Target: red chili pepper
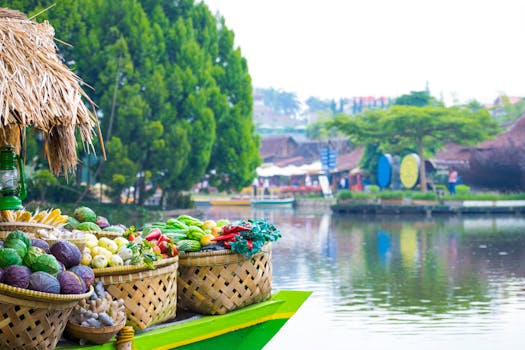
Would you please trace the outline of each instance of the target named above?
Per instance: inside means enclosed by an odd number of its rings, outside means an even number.
[[[173,257],[177,256],[179,252],[178,249],[175,244],[170,244],[169,247],[168,251],[168,255],[169,257]]]
[[[131,241],[131,242],[135,240],[135,235],[131,234],[129,234],[127,239],[129,240],[127,241]]]
[[[251,240],[247,240],[247,243],[249,250],[253,250],[253,242]]]
[[[210,240],[214,241],[232,241],[235,237],[235,236],[239,234],[239,232],[231,232],[233,233],[224,234],[220,236],[215,237]]]
[[[160,242],[164,242],[162,241],[169,242],[170,242],[170,238],[167,236],[163,234],[162,234],[158,240]]]
[[[223,243],[225,248],[230,249],[231,247],[231,245],[226,241]]]
[[[228,234],[234,232],[246,231],[250,231],[251,229],[251,227],[238,225],[229,225],[223,227],[223,234]]]
[[[150,241],[154,240],[158,240],[162,235],[162,232],[157,228],[153,228],[145,238],[146,240]]]
[[[169,248],[169,243],[166,241],[159,241],[158,240],[157,245],[160,249],[160,252],[163,253],[167,253]]]

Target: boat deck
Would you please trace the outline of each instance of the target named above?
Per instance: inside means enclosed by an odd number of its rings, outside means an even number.
[[[280,291],[273,295],[269,300],[248,306],[223,315],[208,316],[180,313],[176,320],[151,327],[135,333],[133,344],[135,350],[188,349],[240,349],[244,350],[261,349],[295,313],[304,302],[310,296],[311,292],[305,291]],[[86,345],[82,346],[77,342],[61,340],[56,349],[115,350],[114,341],[99,345]]]

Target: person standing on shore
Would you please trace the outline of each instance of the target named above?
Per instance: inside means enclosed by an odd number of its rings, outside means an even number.
[[[458,174],[455,168],[453,167],[451,167],[449,171],[448,187],[449,191],[450,194],[453,195],[456,193],[456,190],[455,190],[458,178]]]
[[[257,195],[257,193],[259,182],[258,178],[256,177],[253,181],[252,187],[253,191],[253,197],[256,197]]]

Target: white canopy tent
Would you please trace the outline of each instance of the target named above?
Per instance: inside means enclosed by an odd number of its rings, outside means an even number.
[[[290,176],[305,175],[308,173],[313,174],[322,172],[321,161],[317,161],[310,164],[306,164],[299,166],[293,165],[289,165],[285,167],[279,167],[271,163],[266,163],[257,168],[257,175],[261,177],[284,176]]]

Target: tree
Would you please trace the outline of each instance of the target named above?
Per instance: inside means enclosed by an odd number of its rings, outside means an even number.
[[[257,91],[263,95],[263,100],[265,105],[271,107],[276,114],[281,115],[294,115],[298,113],[300,109],[300,103],[297,98],[296,93],[277,90],[273,88],[267,89],[257,89]]]
[[[434,106],[443,106],[443,104],[430,95],[429,91],[413,91],[408,94],[403,95],[395,99],[393,104],[396,105],[413,106],[422,107],[431,105]]]
[[[38,190],[39,194],[39,200],[44,203],[45,201],[46,190],[52,186],[57,185],[58,181],[52,173],[47,169],[43,169],[35,172],[34,176],[32,180],[32,185]]]
[[[464,106],[457,106],[448,108],[440,106],[428,106],[420,107],[403,105],[391,106],[388,110],[377,110],[367,111],[355,116],[338,115],[327,124],[338,129],[350,137],[355,144],[377,144],[380,151],[385,152],[394,152],[409,148],[416,151],[420,159],[420,183],[421,191],[425,192],[427,183],[424,162],[426,156],[430,156],[449,142],[454,142],[461,145],[472,145],[496,136],[499,131],[497,124],[491,120],[489,113],[485,110],[473,111],[469,108]]]
[[[191,0],[123,0],[115,1],[93,0],[65,0],[38,16],[37,20],[48,19],[56,30],[56,37],[67,42],[73,46],[58,44],[63,60],[90,86],[85,90],[96,104],[104,142],[108,142],[108,160],[115,156],[124,168],[148,175],[154,186],[162,186],[163,193],[187,191],[207,172],[213,172],[220,187],[237,189],[250,183],[260,162],[258,152],[259,142],[253,123],[251,78],[248,71],[246,59],[242,57],[240,49],[234,47],[233,32],[227,28],[223,18],[213,16],[205,4]],[[130,178],[137,178],[123,173],[116,160],[102,166],[100,174],[115,190],[120,186],[127,186]],[[27,0],[7,1],[0,0],[1,4],[33,15],[57,2],[52,0],[31,1]],[[79,164],[77,181],[81,178],[85,164]],[[144,188],[140,188],[138,202],[143,203]],[[126,146],[117,147],[113,141],[113,136]],[[284,100],[289,102],[294,99],[284,95]],[[114,151],[121,148],[126,150],[119,153]],[[79,157],[83,158],[81,147]]]

